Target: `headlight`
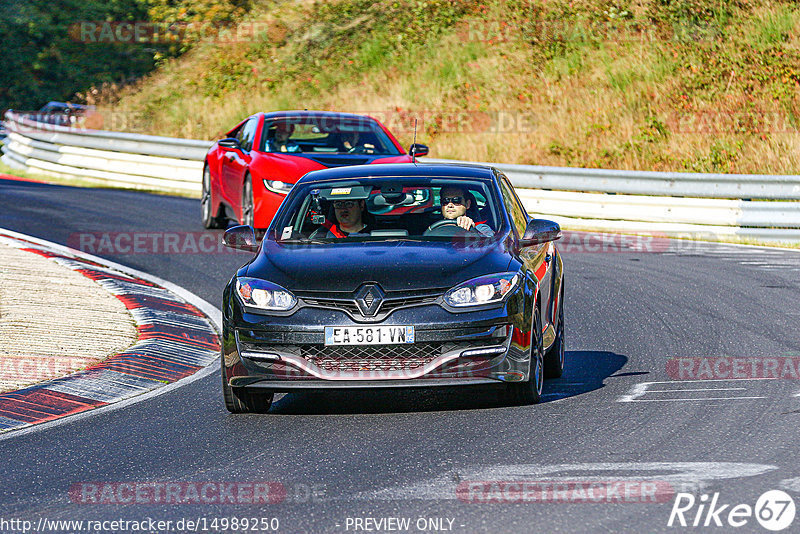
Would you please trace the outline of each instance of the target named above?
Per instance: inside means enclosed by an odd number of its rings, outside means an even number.
[[[294,307],[297,303],[296,299],[292,293],[285,289],[277,285],[267,281],[251,278],[242,277],[237,279],[236,287],[236,291],[242,303],[251,307],[266,310],[281,311],[285,311]]]
[[[292,188],[294,184],[280,181],[276,180],[270,180],[264,179],[263,182],[266,188],[271,191],[279,194],[286,195]]]
[[[503,300],[516,286],[519,282],[520,278],[519,274],[514,272],[509,272],[483,276],[467,281],[451,289],[444,295],[444,299],[447,304],[454,307],[476,306],[486,304],[495,303]]]

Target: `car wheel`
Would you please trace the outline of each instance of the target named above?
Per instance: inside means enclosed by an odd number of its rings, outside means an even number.
[[[226,378],[224,368],[224,364],[221,364],[222,368],[222,384],[223,396],[226,409],[232,413],[265,413],[269,411],[273,400],[274,394],[270,392],[254,392],[241,388],[231,388]]]
[[[558,317],[556,328],[556,340],[545,356],[544,367],[546,378],[560,378],[563,374],[565,362],[565,342],[564,319],[564,293],[563,286],[564,282],[562,278]]]
[[[248,174],[243,185],[241,208],[242,217],[241,224],[245,225],[254,226],[254,203],[251,177]]]
[[[220,229],[227,227],[227,221],[224,216],[215,214],[215,207],[212,203],[210,177],[210,171],[208,166],[204,166],[202,183],[201,206],[201,210],[203,226],[207,229]]]
[[[506,389],[512,403],[524,405],[535,404],[540,403],[544,378],[544,356],[541,313],[538,306],[536,306],[532,327],[531,352],[531,370],[529,379],[525,382],[508,384]]]

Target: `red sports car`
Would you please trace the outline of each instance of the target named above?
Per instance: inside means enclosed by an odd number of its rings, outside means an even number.
[[[229,219],[260,228],[266,228],[286,195],[298,179],[310,171],[334,167],[380,163],[404,163],[413,161],[411,154],[422,156],[428,154],[428,147],[420,144],[411,145],[408,154],[382,123],[370,117],[352,114],[314,111],[283,111],[267,113],[258,113],[244,120],[210,148],[205,161],[202,185],[202,218],[205,228],[226,228]]]

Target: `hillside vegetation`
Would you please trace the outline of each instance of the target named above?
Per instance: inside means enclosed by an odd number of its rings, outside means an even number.
[[[432,157],[513,163],[653,170],[800,174],[800,6],[794,1],[737,0],[642,0],[627,3],[590,0],[511,1],[403,0],[375,3],[371,0],[284,2],[254,0],[240,22],[247,25],[239,38],[219,34],[187,43],[188,52],[176,59],[166,60],[157,71],[117,94],[105,93],[99,102],[104,113],[126,118],[125,129],[161,135],[213,139],[253,112],[283,109],[326,109],[367,113],[384,120],[406,146],[412,141],[414,118],[419,119],[418,141],[431,145]]]
[[[247,14],[251,5],[251,0],[1,0],[0,5],[0,41],[4,46],[4,53],[0,55],[0,109],[36,110],[48,101],[70,99],[79,103],[92,98],[98,87],[110,91],[151,71],[167,58],[179,56],[191,44],[183,40],[151,39],[145,43],[132,40],[133,29],[146,30],[148,26],[181,28],[200,21],[207,24],[231,23]]]

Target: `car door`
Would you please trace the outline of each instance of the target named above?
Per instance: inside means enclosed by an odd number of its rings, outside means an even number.
[[[220,165],[219,170],[220,182],[222,194],[225,200],[229,205],[234,206],[238,204],[233,201],[236,197],[239,186],[231,187],[233,183],[231,161],[239,156],[235,149],[219,146],[220,156]],[[246,120],[228,133],[229,137],[240,139],[241,133],[246,123]]]
[[[235,210],[241,206],[241,195],[244,176],[251,160],[250,154],[258,120],[254,117],[249,119],[235,132],[235,136],[239,143],[239,148],[231,149],[225,149],[222,160],[222,179],[228,201]]]
[[[552,322],[552,305],[551,301],[552,285],[552,259],[554,254],[551,243],[520,248],[519,257],[532,277],[536,279],[539,286],[539,290],[542,314],[543,327],[547,328]],[[515,231],[518,239],[523,236],[530,218],[516,194],[513,187],[505,176],[500,175],[500,183],[503,200]]]

